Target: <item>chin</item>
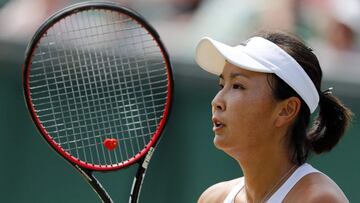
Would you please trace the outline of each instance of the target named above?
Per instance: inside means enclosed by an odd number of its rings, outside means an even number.
[[[216,135],[215,136],[213,140],[214,146],[218,149],[224,152],[230,156],[236,159],[239,157],[239,152],[241,151],[238,145],[237,147],[234,141],[229,141],[229,139],[224,139],[227,137]]]
[[[217,135],[216,134],[213,140],[214,146],[218,149],[222,149],[220,150],[224,149],[224,148],[226,145],[224,137]]]

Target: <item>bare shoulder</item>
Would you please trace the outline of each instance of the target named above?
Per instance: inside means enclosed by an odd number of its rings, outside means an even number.
[[[300,202],[304,202],[313,203],[318,202],[341,203],[347,203],[349,202],[345,195],[338,185],[331,179],[327,176],[323,174],[319,173],[312,173],[302,178],[294,187],[288,194],[284,200],[285,203],[289,202],[293,202],[295,203]]]
[[[211,186],[204,191],[200,197],[198,201],[198,203],[216,203],[223,202],[228,194],[232,189],[234,187],[238,184],[241,178],[236,178],[238,179],[235,179],[218,183]]]

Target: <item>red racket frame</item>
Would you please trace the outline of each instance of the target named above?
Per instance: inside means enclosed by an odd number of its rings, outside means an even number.
[[[39,130],[47,142],[82,174],[86,180],[94,189],[102,200],[104,202],[113,202],[110,197],[101,185],[92,174],[93,171],[109,171],[121,169],[129,166],[135,163],[139,163],[139,167],[134,180],[130,196],[130,202],[134,203],[138,201],[138,197],[146,170],[148,162],[152,155],[154,149],[160,138],[171,112],[174,87],[172,68],[168,53],[159,36],[155,29],[140,15],[134,11],[111,2],[96,2],[91,1],[76,4],[68,7],[56,13],[48,19],[45,22],[36,32],[29,44],[25,53],[25,63],[23,67],[23,83],[25,100],[32,119]],[[116,11],[129,16],[134,19],[144,27],[153,37],[156,41],[162,53],[166,66],[168,81],[166,104],[161,120],[153,136],[148,144],[137,154],[128,160],[117,164],[107,165],[98,165],[82,161],[67,152],[58,144],[55,141],[42,125],[40,120],[33,105],[30,91],[29,76],[33,53],[42,37],[46,34],[48,29],[56,23],[65,17],[84,10],[88,10],[91,9],[103,9]]]

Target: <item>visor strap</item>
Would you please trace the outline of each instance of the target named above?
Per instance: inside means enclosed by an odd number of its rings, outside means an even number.
[[[279,77],[298,93],[305,102],[309,108],[311,113],[313,113],[318,105],[319,99],[319,95],[317,90],[314,84],[303,68],[299,65],[295,59],[278,46],[272,42],[261,37],[252,37],[248,42],[243,51],[249,56],[260,63],[269,68]]]

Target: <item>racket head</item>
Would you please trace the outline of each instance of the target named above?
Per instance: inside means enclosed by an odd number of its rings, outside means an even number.
[[[172,69],[168,54],[156,30],[137,13],[116,3],[106,2],[82,2],[68,7],[54,14],[38,29],[27,47],[23,72],[23,84],[26,103],[32,119],[47,142],[59,153],[71,163],[87,169],[100,171],[115,170],[126,167],[141,160],[151,148],[155,146],[163,131],[171,109],[173,90],[173,82]],[[123,18],[131,24],[137,26],[137,36],[133,33],[125,34],[134,39],[126,44],[121,44],[114,35],[112,41],[106,42],[96,41],[94,47],[81,49],[77,45],[84,46],[88,44],[85,39],[80,39],[86,29],[95,29],[99,36],[108,34],[101,33],[106,26],[114,27],[108,29],[121,34]],[[67,46],[68,40],[53,42],[61,45],[64,50],[60,51],[58,47],[52,55],[50,49],[40,50],[46,43],[49,47],[51,42],[48,36],[56,34],[54,30],[59,23],[71,20],[74,16],[78,18],[79,25],[74,24],[72,28],[79,28],[80,36],[77,36],[75,48]],[[129,47],[132,42],[134,46],[144,46],[141,38],[151,41],[148,45],[153,53],[147,56],[144,50],[142,58],[135,54],[142,48],[133,49]],[[90,12],[92,16],[99,12],[100,17],[111,18],[112,22],[100,21],[95,26],[88,18],[86,23],[86,12]],[[137,139],[137,149],[133,148],[132,139]],[[72,63],[66,61],[67,57],[72,57]],[[34,66],[35,60],[43,65]],[[59,34],[61,35],[68,32],[77,32],[76,29]],[[93,69],[84,74],[90,65]],[[83,136],[87,136],[88,141],[81,140]],[[128,65],[118,64],[113,61],[119,61]],[[70,106],[71,101],[75,101],[75,106]],[[143,143],[139,144],[139,140],[142,135]],[[115,147],[110,142],[116,139]],[[112,49],[111,54],[103,50]],[[40,107],[45,99],[48,103]],[[77,27],[82,23],[87,24],[82,27]],[[99,155],[99,151],[103,152],[103,158]],[[83,38],[92,38],[84,34]],[[124,30],[133,29],[125,26]],[[83,152],[76,148],[83,147]],[[45,53],[40,60],[38,56]],[[62,136],[68,140],[63,142]],[[71,54],[66,54],[69,48]],[[127,137],[120,135],[128,133]],[[62,76],[55,76],[58,72]],[[140,84],[147,80],[147,84]],[[65,53],[63,54],[56,53],[57,51]],[[96,68],[92,64],[96,62]],[[58,63],[56,69],[54,63]],[[62,83],[56,83],[59,79]],[[156,83],[159,79],[162,83]],[[49,113],[53,120],[49,119]],[[49,126],[49,122],[55,124]],[[91,128],[84,126],[89,124]],[[97,136],[94,132],[100,132]],[[80,75],[75,77],[71,74]],[[89,34],[95,32],[90,30]],[[76,54],[81,56],[70,56]],[[107,109],[103,112],[101,108]],[[76,144],[75,148],[70,147]],[[50,53],[46,55],[46,50]],[[92,55],[94,59],[89,59]],[[61,64],[65,58],[65,63]],[[63,28],[66,24],[62,23]],[[96,72],[97,67],[100,71]],[[60,124],[56,121],[61,120]],[[125,41],[129,39],[124,37]]]

